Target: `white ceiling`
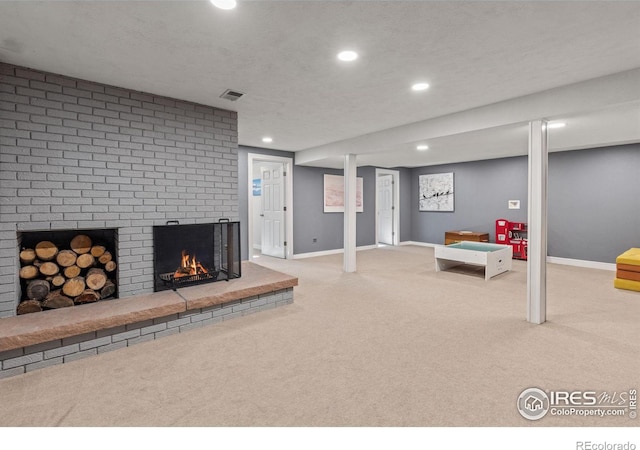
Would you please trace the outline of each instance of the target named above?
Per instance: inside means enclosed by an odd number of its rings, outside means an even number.
[[[526,108],[543,117],[567,121],[567,128],[551,132],[552,151],[640,141],[640,1],[499,1],[495,2],[463,1],[240,1],[237,9],[223,12],[205,1],[0,1],[0,61],[238,111],[240,145],[296,151],[302,164],[341,167],[341,153],[358,153],[358,165],[415,166],[525,154],[527,143]],[[359,51],[360,59],[349,64],[336,61],[337,52],[347,47]],[[227,87],[247,94],[236,103],[218,98]],[[590,104],[583,99],[604,89],[622,87]],[[431,89],[418,93],[410,91],[412,82],[429,81]],[[428,152],[415,152],[415,143],[423,141],[431,146]],[[273,144],[262,144],[262,136],[273,136]],[[501,120],[488,120],[500,110]],[[467,126],[458,126],[464,113]],[[551,105],[557,96],[563,103]],[[514,111],[510,121],[506,111]]]

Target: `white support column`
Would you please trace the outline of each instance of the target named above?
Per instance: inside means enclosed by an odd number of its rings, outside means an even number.
[[[546,320],[546,268],[547,246],[547,189],[548,157],[546,120],[537,120],[529,123],[528,189],[528,262],[527,293],[527,321],[536,324],[543,324]]]
[[[357,187],[356,178],[356,154],[347,154],[344,158],[344,257],[344,264],[343,268],[344,272],[356,272],[356,191]]]

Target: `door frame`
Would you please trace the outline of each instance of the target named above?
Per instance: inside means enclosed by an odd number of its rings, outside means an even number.
[[[379,216],[378,193],[378,179],[379,175],[393,175],[393,199],[394,209],[392,217],[394,233],[393,236],[393,246],[398,246],[400,237],[400,209],[399,192],[400,172],[396,170],[376,168],[375,173],[375,190],[376,194],[375,211],[375,245],[379,246],[378,234],[379,228]]]
[[[247,229],[248,245],[248,259],[251,260],[253,251],[253,204],[252,185],[254,177],[253,167],[255,162],[272,162],[283,163],[286,174],[285,185],[285,205],[287,209],[285,213],[285,240],[287,245],[285,247],[285,259],[291,259],[293,255],[293,158],[284,157],[252,153],[248,153],[247,163],[248,183],[248,225]]]

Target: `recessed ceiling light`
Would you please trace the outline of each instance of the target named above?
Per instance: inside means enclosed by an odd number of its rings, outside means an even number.
[[[412,90],[417,91],[421,91],[425,90],[429,88],[429,85],[430,84],[421,82],[422,83],[417,83],[413,85],[412,86]]]
[[[356,60],[358,58],[358,54],[354,51],[350,50],[340,52],[337,56],[339,60],[348,62]]]
[[[554,122],[552,123],[548,123],[547,125],[549,129],[553,129],[562,128],[566,126],[566,123],[562,122]]]
[[[263,137],[262,140],[263,143],[272,143],[273,141],[274,140],[270,137]]]
[[[428,145],[417,145],[416,149],[420,151],[424,151],[429,149]]]
[[[210,0],[211,3],[215,6],[220,9],[226,10],[230,10],[235,8],[237,4],[237,0]]]

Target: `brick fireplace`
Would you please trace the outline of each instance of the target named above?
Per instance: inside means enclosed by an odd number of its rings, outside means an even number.
[[[117,234],[118,274],[118,294],[120,298],[153,292],[153,227],[177,219],[181,224],[214,222],[223,217],[238,220],[237,185],[237,113],[197,104],[0,63],[0,269],[0,318],[14,316],[21,292],[17,269],[19,265],[20,238],[24,232],[93,229],[114,229]]]
[[[114,350],[292,303],[296,278],[244,261],[240,272],[238,215],[237,116],[234,112],[0,63],[0,379]],[[110,242],[117,257],[117,299],[21,315],[15,314],[22,288],[19,275],[22,244],[33,246],[44,238],[64,244],[81,231],[96,241]],[[221,259],[210,263],[230,280],[154,292],[154,230],[176,220],[182,225],[220,224],[223,217],[221,237],[228,234]]]

